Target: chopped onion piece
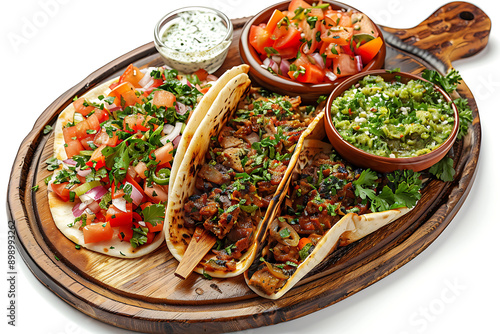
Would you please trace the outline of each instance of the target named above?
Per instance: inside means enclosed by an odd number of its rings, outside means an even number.
[[[91,202],[87,207],[87,209],[91,210],[95,215],[97,213],[100,212],[100,208],[99,204],[95,201]]]
[[[175,128],[174,125],[169,124],[165,124],[163,128],[163,133],[166,135],[170,134],[174,129]]]
[[[273,55],[271,58],[273,61],[279,64],[281,61],[281,56]]]
[[[126,206],[127,202],[125,198],[123,197],[120,197],[112,199],[112,204],[119,210],[123,212],[125,212],[127,211]]]
[[[218,77],[214,75],[210,74],[208,76],[207,74],[206,80],[209,81],[217,81],[218,79]]]
[[[270,63],[270,67],[274,73],[279,73],[279,67],[277,63],[275,61],[271,60]]]
[[[362,59],[360,55],[356,55],[355,58],[356,63],[358,72],[361,72],[363,69],[363,64]]]
[[[132,184],[128,182],[126,182],[125,185],[130,184],[132,188],[132,190],[130,196],[134,204],[138,206],[139,205],[141,204],[143,197],[142,193]]]
[[[76,166],[77,162],[70,158],[71,159],[66,159],[62,161],[67,165],[74,166]]]
[[[176,102],[176,106],[175,106],[177,114],[182,115],[184,115],[187,111],[187,106],[179,102]]]
[[[154,68],[148,68],[150,69],[140,70],[145,74],[143,77],[138,83],[141,87],[146,88],[147,85],[151,85],[154,80],[150,75],[153,69]]]
[[[182,129],[183,125],[183,123],[181,122],[176,122],[175,126],[171,133],[161,138],[160,140],[164,146],[168,141],[172,142],[180,133]]]
[[[280,64],[280,69],[282,74],[285,75],[289,72],[290,68],[290,64],[291,65],[289,61],[283,58]]]
[[[177,148],[181,140],[182,136],[180,135],[178,136],[172,141],[174,148]]]
[[[101,199],[107,192],[107,189],[103,186],[98,186],[91,189],[85,193],[85,195],[90,197],[91,198],[95,201],[97,201]]]
[[[325,67],[325,65],[323,57],[318,53],[314,53],[310,55],[315,61],[318,66],[322,69],[326,68]]]
[[[332,72],[331,71],[327,71],[326,73],[325,71],[325,76],[331,81],[335,81],[337,78],[337,76]]]
[[[80,176],[85,177],[89,174],[90,174],[92,170],[90,169],[92,168],[88,168],[84,170],[82,170],[79,168],[77,168],[77,174]]]
[[[266,69],[270,66],[271,59],[270,58],[266,58],[263,60],[263,64],[262,67]]]
[[[86,208],[86,206],[82,209],[80,208],[81,204],[82,203],[77,203],[73,206],[72,211],[73,215],[76,219],[76,217],[80,217],[82,215]]]
[[[146,225],[144,221],[138,221],[137,223],[142,226],[145,227],[146,227]]]

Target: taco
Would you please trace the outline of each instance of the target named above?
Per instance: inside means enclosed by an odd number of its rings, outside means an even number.
[[[367,169],[363,170],[350,165],[337,155],[330,144],[315,139],[305,139],[304,144],[293,173],[287,195],[281,205],[279,213],[269,224],[260,253],[249,270],[245,274],[245,279],[249,287],[260,296],[271,299],[280,298],[302,278],[339,246],[344,246],[360,239],[395,220],[410,211],[420,198],[421,181],[418,174],[411,171],[398,171],[383,175]]]
[[[218,79],[200,70],[194,75],[181,75],[176,71],[160,67],[140,70],[131,64],[121,76],[94,88],[65,108],[58,117],[54,130],[54,157],[48,160],[49,168],[55,172],[48,183],[48,197],[50,209],[56,226],[70,240],[82,247],[111,256],[132,258],[141,256],[151,252],[162,244],[164,237],[163,226],[169,188],[173,187],[172,177],[179,165],[173,156],[183,156],[192,137],[215,98],[230,79],[238,73],[247,71],[245,66],[236,67]]]
[[[301,143],[305,134],[309,134],[321,118],[316,115],[322,107],[302,106],[300,97],[292,98],[275,94],[253,87],[238,105],[238,101],[250,84],[244,77],[238,82],[236,78],[223,89],[195,134],[183,160],[175,181],[176,187],[171,193],[167,210],[166,241],[170,251],[180,262],[192,238],[196,238],[205,230],[216,236],[216,244],[193,271],[216,277],[233,277],[246,271],[256,255],[258,236],[262,234],[269,219],[274,213],[291,171],[288,167],[298,156],[293,152]]]

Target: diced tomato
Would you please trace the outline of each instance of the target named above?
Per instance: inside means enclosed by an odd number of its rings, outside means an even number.
[[[97,115],[94,113],[85,120],[86,121],[87,121],[89,129],[94,131],[97,132],[100,128],[100,123]]]
[[[273,13],[268,21],[266,26],[265,29],[268,33],[273,33],[273,32],[277,27],[278,22],[284,18],[285,16],[282,12],[276,9],[275,9]]]
[[[127,172],[125,180],[128,182],[142,194],[144,198],[146,196],[142,188],[131,175],[129,172]]]
[[[145,172],[147,169],[147,164],[141,161],[134,167],[138,175],[143,179],[147,178],[146,177]]]
[[[132,209],[132,203],[127,203],[126,206],[127,210],[128,211],[124,212],[118,209],[112,204],[110,206],[107,211],[106,216],[106,221],[109,222],[112,227],[115,227],[125,225],[132,224],[132,216],[133,218]]]
[[[311,5],[305,1],[303,0],[292,0],[289,5],[288,7],[288,11],[292,13],[293,16],[293,14],[297,8],[301,7],[305,9],[311,7]]]
[[[107,110],[105,109],[100,109],[96,108],[94,114],[92,115],[96,115],[98,122],[101,123],[109,119],[109,114]]]
[[[324,52],[325,53],[327,58],[337,58],[343,51],[343,50],[338,44],[334,43],[323,43],[323,45],[326,45]]]
[[[68,158],[70,158],[76,155],[80,154],[81,151],[85,149],[84,148],[80,141],[76,140],[72,140],[70,141],[65,143],[65,151],[67,155]]]
[[[100,129],[95,136],[94,140],[94,144],[98,146],[104,145],[112,147],[115,147],[118,143],[119,140],[118,135],[114,134],[111,138],[108,134],[104,129]]]
[[[353,23],[353,27],[355,32],[355,34],[369,34],[375,37],[375,38],[378,37],[378,33],[374,25],[369,18],[365,15],[361,13],[353,13],[351,19]]]
[[[321,40],[322,39],[318,39],[317,33],[321,31],[321,21],[316,21],[315,27],[311,27],[309,23],[305,19],[298,24],[302,29],[302,34],[304,34],[304,39],[307,41],[305,42],[301,52],[308,54],[314,53],[318,47]]]
[[[129,224],[131,225],[121,225],[119,228],[118,232],[118,236],[121,241],[130,241],[130,240],[133,236],[133,229],[132,231],[133,224]]]
[[[175,95],[170,92],[162,90],[157,90],[154,94],[152,103],[156,106],[158,107],[162,107],[162,106],[166,108],[174,106],[175,101],[176,103],[176,99]]]
[[[52,183],[51,187],[54,193],[62,200],[66,202],[68,202],[70,198],[70,190],[67,188],[65,187],[70,183],[68,182],[64,182],[59,184]]]
[[[145,223],[147,228],[148,228],[149,232],[159,232],[163,230],[163,222],[159,223],[155,223],[157,224],[154,226],[149,222],[146,221]]]
[[[249,42],[256,51],[260,54],[266,54],[265,47],[273,47],[274,42],[271,38],[271,34],[267,31],[261,26],[252,25],[250,28],[249,37]]]
[[[114,181],[113,181],[111,185],[111,193],[112,199],[123,197],[125,194],[124,190],[122,185],[118,185],[118,188],[116,185]]]
[[[140,205],[141,210],[143,210],[147,207],[153,205],[153,203],[149,202],[145,202]]]
[[[345,54],[341,54],[339,57],[334,59],[333,66],[333,72],[337,77],[341,77],[351,75],[358,73],[358,70],[357,65],[355,59]]]
[[[91,141],[92,143],[95,136],[96,135],[89,135],[89,136],[82,138],[79,140],[82,145],[83,146],[85,150],[92,150],[91,146],[89,144]]]
[[[348,12],[343,13],[338,11],[330,10],[329,10],[325,13],[325,17],[326,25],[328,26],[332,26],[337,27],[335,26],[346,27],[350,27],[352,26],[351,21],[351,17],[348,13]]]
[[[151,118],[150,116],[146,117],[145,116],[139,113],[138,114],[130,115],[125,116],[123,123],[123,127],[125,131],[134,133],[138,131],[148,131],[151,126],[147,123],[148,119],[152,119]]]
[[[200,81],[202,81],[206,80],[207,76],[208,76],[208,72],[204,69],[198,69],[197,71],[193,73],[193,74],[197,76]]]
[[[155,159],[158,163],[158,166],[161,166],[173,160],[173,150],[174,148],[172,143],[168,141],[165,145],[159,148],[154,151]]]
[[[93,152],[90,158],[86,163],[86,165],[90,167],[94,167],[96,171],[97,170],[105,166],[105,158],[103,154],[102,155],[102,150],[107,146],[105,145],[101,145]]]
[[[149,188],[145,182],[144,187],[144,192],[149,198],[152,202],[157,203],[164,202],[168,200],[168,186],[161,186],[153,183]]]
[[[210,90],[211,86],[208,85],[203,88],[198,84],[196,84],[196,88],[200,93],[205,94]]]
[[[135,87],[131,83],[127,82],[123,82],[114,88],[108,95],[109,96],[115,97],[114,105],[125,107],[134,105],[137,103],[141,103],[142,99],[145,98],[144,93],[136,93]]]
[[[84,240],[85,244],[98,242],[103,241],[111,240],[113,236],[113,230],[110,223],[103,223],[99,222],[101,223],[86,225],[83,229]]]
[[[122,75],[119,80],[119,84],[126,82],[130,83],[131,84],[136,88],[141,88],[139,81],[144,77],[144,73],[143,73],[136,67],[131,64],[130,64]]]
[[[63,135],[65,143],[78,139],[76,132],[76,128],[75,126],[71,126],[69,127],[64,127],[63,130]]]
[[[306,72],[300,74],[295,79],[294,71],[289,71],[288,74],[290,77],[300,82],[309,83],[320,83],[324,81],[325,73],[319,66],[311,64],[307,59],[307,56],[303,55],[297,59],[294,63],[298,68],[304,68]]]
[[[348,45],[353,35],[353,28],[349,27],[334,27],[332,28],[327,30],[321,34],[321,39],[323,42],[330,43],[335,43],[339,45]]]
[[[85,100],[85,98],[81,97],[72,103],[75,109],[75,112],[82,114],[84,116],[88,115],[91,112],[96,108],[92,105],[84,106]]]
[[[152,243],[154,239],[155,233],[151,232],[148,232],[146,236],[147,238],[146,244],[148,244]]]
[[[292,56],[296,56],[297,50],[301,43],[301,32],[292,25],[287,27],[284,25],[280,27],[280,28],[276,27],[273,33],[271,38],[275,40],[272,47],[281,53],[279,54],[283,56],[280,51],[293,48],[295,50],[292,52],[290,52]]]
[[[372,60],[376,55],[379,51],[383,44],[382,38],[378,37],[374,39],[363,44],[356,49],[356,54],[360,55],[363,61],[363,64],[366,64]]]

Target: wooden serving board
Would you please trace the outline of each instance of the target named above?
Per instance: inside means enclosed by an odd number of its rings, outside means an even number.
[[[463,82],[459,88],[460,95],[468,98],[473,111],[474,120],[466,138],[455,144],[453,150],[456,173],[454,182],[431,181],[424,189],[422,199],[415,209],[401,219],[355,243],[333,253],[281,299],[272,301],[258,297],[248,289],[242,277],[224,280],[218,279],[207,280],[196,274],[183,281],[173,275],[178,262],[171,256],[165,244],[152,254],[138,259],[117,259],[98,254],[84,249],[76,250],[75,245],[63,236],[55,226],[48,206],[44,178],[49,175],[44,161],[52,156],[53,135],[42,135],[45,125],[54,123],[58,115],[71,101],[75,95],[81,95],[107,79],[120,75],[128,64],[133,63],[137,66],[163,65],[153,43],[149,43],[111,62],[62,95],[45,110],[21,145],[12,169],[8,193],[8,212],[16,227],[18,249],[30,269],[41,282],[66,302],[91,317],[116,326],[142,332],[224,332],[269,325],[303,316],[344,299],[388,275],[415,257],[437,238],[459,210],[473,183],[480,149],[481,129],[477,106],[471,92]],[[405,30],[382,27],[388,44],[385,68],[392,69],[398,67],[403,71],[419,73],[425,68],[434,68],[446,73],[452,61],[476,54],[486,46],[491,26],[488,16],[474,5],[463,2],[453,2],[439,9],[418,26]],[[218,74],[240,62],[238,51],[238,39],[246,19],[233,20],[235,30],[234,39],[226,62]],[[30,190],[35,184],[41,187],[36,193]]]

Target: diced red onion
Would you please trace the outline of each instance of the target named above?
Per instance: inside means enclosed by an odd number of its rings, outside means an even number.
[[[315,53],[311,54],[311,56],[315,61],[318,66],[320,66],[321,69],[324,69],[325,67],[325,65],[323,57],[318,53]]]
[[[95,201],[91,202],[87,207],[87,209],[91,210],[95,215],[97,213],[100,212],[100,208],[99,204]]]
[[[111,107],[110,105],[110,108],[108,110],[109,112],[113,112],[119,110],[120,110],[121,112],[122,108],[118,106]]]
[[[141,72],[145,74],[144,76],[138,83],[140,86],[146,89],[149,86],[153,84],[154,80],[151,76],[150,74],[153,69],[151,68],[149,69],[141,70]]]
[[[290,62],[288,60],[284,59],[283,58],[280,64],[280,69],[282,74],[284,75],[288,73],[290,68]]]
[[[362,59],[360,55],[356,55],[355,58],[356,63],[358,72],[361,72],[363,69],[363,64]]]
[[[182,129],[183,125],[183,123],[181,122],[176,122],[175,126],[171,133],[161,138],[160,140],[164,146],[167,142],[168,141],[173,142],[173,141],[180,133]]]
[[[142,203],[143,196],[141,192],[132,184],[128,182],[124,183],[126,184],[130,184],[132,186],[132,190],[130,196],[132,200],[135,205],[140,205],[141,201]]]
[[[175,128],[174,125],[168,124],[164,124],[163,130],[163,134],[167,135],[171,133],[174,129]]]
[[[146,227],[146,223],[143,221],[138,221],[137,223],[142,226],[145,227]]]
[[[174,148],[177,148],[179,144],[182,137],[180,134],[179,136],[178,136],[172,141]]]
[[[64,163],[68,165],[75,166],[76,166],[77,162],[70,158],[71,159],[67,159],[63,160]]]
[[[182,115],[184,115],[187,111],[187,106],[179,102],[176,102],[176,106],[175,106],[177,114]]]
[[[191,89],[192,85],[189,81],[190,80],[186,80],[186,83]]]
[[[85,195],[86,195],[96,201],[100,200],[107,192],[107,189],[103,186],[99,186],[95,187],[86,192]]]
[[[86,208],[86,206],[84,206],[82,210],[80,207],[81,207],[81,203],[76,203],[73,207],[72,212],[74,217],[80,217],[84,212]]]
[[[332,71],[327,71],[326,70],[325,75],[330,81],[334,81],[338,78],[337,77]]]
[[[78,168],[77,167],[78,171],[77,169],[77,174],[80,176],[85,177],[90,174],[92,170],[90,169],[92,168],[89,168],[82,170]]]
[[[206,80],[209,81],[217,81],[218,79],[218,77],[214,75],[210,74],[208,76],[207,74]]]
[[[269,66],[273,71],[275,73],[279,73],[279,67],[277,63],[271,59],[270,62]]]
[[[120,197],[112,199],[112,204],[119,210],[123,212],[125,212],[127,211],[126,206],[127,202],[125,198],[123,197]]]

